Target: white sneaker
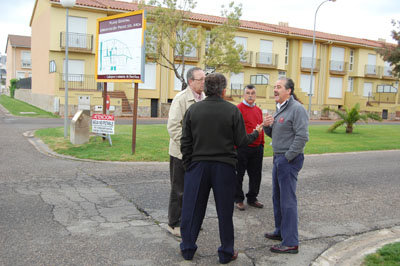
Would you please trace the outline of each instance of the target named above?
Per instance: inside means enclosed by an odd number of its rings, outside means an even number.
[[[168,232],[169,232],[173,235],[177,237],[181,237],[180,227],[174,227],[174,228],[168,225],[167,228]]]

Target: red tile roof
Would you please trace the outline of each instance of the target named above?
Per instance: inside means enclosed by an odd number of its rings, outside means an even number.
[[[8,35],[7,43],[10,43],[12,47],[19,47],[30,48],[31,46],[31,37],[29,36],[12,35]]]
[[[313,31],[311,30],[303,29],[292,27],[271,24],[260,22],[241,20],[240,23],[240,27],[244,29],[268,32],[290,36],[300,36],[308,39],[313,37]],[[138,4],[135,2],[128,2],[109,0],[76,0],[76,6],[89,7],[109,10],[130,11],[134,11],[138,9]],[[355,45],[374,47],[383,47],[384,42],[345,36],[316,31],[316,40],[322,40],[338,42],[342,42]],[[219,24],[224,23],[225,18],[217,16],[195,13],[191,13],[189,19],[194,21],[206,23]],[[59,3],[59,0],[49,0],[53,3]]]

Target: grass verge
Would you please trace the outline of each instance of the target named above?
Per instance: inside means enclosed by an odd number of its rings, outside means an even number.
[[[63,127],[37,130],[35,136],[42,139],[52,149],[58,153],[86,159],[117,161],[169,161],[168,151],[169,137],[166,129],[166,125],[137,125],[136,155],[131,155],[132,135],[132,127],[128,125],[116,125],[115,130],[115,135],[112,135],[112,140],[113,146],[110,147],[108,141],[102,141],[102,137],[91,137],[88,143],[81,145],[72,145],[68,139],[63,139]],[[346,134],[344,126],[333,133],[327,133],[328,125],[312,125],[309,127],[310,133],[310,140],[307,144],[305,150],[305,154],[316,154],[342,152],[348,152],[372,150],[379,150],[400,149],[400,125],[357,125],[353,134]],[[266,146],[265,144],[264,156],[272,156],[272,149],[269,145],[271,139],[265,135]]]
[[[5,95],[0,95],[0,104],[5,108],[12,114],[16,116],[32,117],[51,118],[56,118],[60,116],[55,115],[50,112],[45,111],[32,105],[28,104],[24,102],[10,97]]]
[[[388,244],[384,246],[375,253],[373,254],[368,255],[365,257],[363,265],[367,266],[384,265],[388,265],[386,266],[393,265],[400,265],[400,242],[396,242],[398,243],[394,243]]]

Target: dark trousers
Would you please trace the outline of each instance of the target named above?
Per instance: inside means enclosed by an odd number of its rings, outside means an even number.
[[[222,264],[230,261],[234,251],[234,237],[233,216],[234,194],[236,183],[236,176],[234,167],[225,163],[210,161],[201,161],[192,163],[185,174],[185,181],[182,213],[181,228],[182,241],[180,245],[182,254],[185,259],[192,259],[197,249],[196,243],[198,236],[206,211],[210,190],[212,187],[216,206],[219,225],[219,232],[221,245],[218,249],[219,260]]]
[[[272,185],[273,187],[273,201],[275,225],[275,234],[281,235],[282,239],[282,245],[289,246],[298,246],[298,223],[297,200],[296,194],[297,176],[303,165],[304,159],[304,155],[300,154],[289,163],[284,154],[278,154],[273,157]]]
[[[249,184],[248,193],[246,194],[247,200],[250,203],[257,201],[257,197],[259,193],[260,186],[262,174],[262,165],[264,149],[263,145],[260,145],[256,147],[240,147],[237,151],[238,155],[237,174],[237,178],[238,180],[236,188],[235,197],[235,203],[244,202],[244,193],[242,188],[243,184],[243,178],[247,169],[247,171],[249,178]]]
[[[184,174],[185,172],[183,167],[182,160],[172,156],[170,156],[170,178],[171,188],[169,201],[168,214],[168,222],[169,226],[174,227],[180,227],[180,222],[182,207],[182,203],[184,184]]]

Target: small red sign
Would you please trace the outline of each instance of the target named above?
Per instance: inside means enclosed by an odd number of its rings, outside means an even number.
[[[109,110],[110,106],[110,97],[111,96],[107,95],[106,102],[106,110]]]
[[[282,117],[279,119],[279,123],[283,123],[284,121],[284,117]]]

